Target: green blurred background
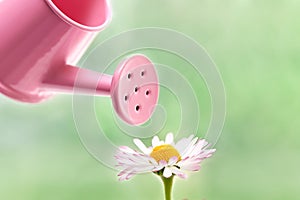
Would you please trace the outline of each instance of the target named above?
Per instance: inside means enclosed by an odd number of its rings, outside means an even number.
[[[219,68],[226,88],[227,98],[227,117],[222,135],[216,146],[218,151],[213,158],[205,162],[200,173],[191,174],[188,180],[175,180],[174,200],[184,199],[195,200],[269,199],[276,200],[300,198],[300,175],[299,171],[300,161],[300,133],[299,129],[300,75],[299,39],[300,33],[300,1],[294,0],[230,0],[226,1],[206,0],[194,0],[180,1],[176,0],[154,1],[126,0],[122,1],[112,0],[114,17],[108,28],[101,33],[94,44],[128,29],[152,26],[172,29],[185,33],[204,46]],[[62,200],[137,199],[154,200],[163,199],[160,181],[152,174],[137,176],[129,182],[117,182],[116,172],[103,166],[85,150],[77,134],[72,114],[72,96],[59,95],[46,102],[36,105],[17,103],[3,96],[0,97],[0,199],[27,200]],[[199,132],[206,131],[210,108],[204,110],[203,122]],[[204,95],[203,107],[209,103],[208,95]],[[162,59],[174,64],[174,59],[166,56]],[[172,130],[172,124],[166,127],[166,131]],[[111,107],[107,99],[101,101]],[[108,111],[99,112],[99,118]],[[158,54],[153,58],[157,60],[162,55]],[[106,132],[112,131],[108,125]],[[171,122],[175,128],[179,125]]]

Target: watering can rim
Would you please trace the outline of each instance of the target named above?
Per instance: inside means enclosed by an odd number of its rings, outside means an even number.
[[[68,16],[59,8],[57,6],[53,1],[54,0],[45,0],[48,5],[52,10],[55,14],[56,14],[63,20],[67,23],[77,27],[84,30],[89,31],[99,31],[101,30],[108,25],[111,20],[112,16],[111,10],[111,6],[108,0],[105,0],[107,8],[107,10],[104,23],[101,24],[97,26],[93,26],[85,25],[72,19],[72,18]]]

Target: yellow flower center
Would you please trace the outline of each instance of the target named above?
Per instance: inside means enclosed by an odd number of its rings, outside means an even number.
[[[181,159],[181,157],[179,153],[173,146],[168,144],[163,144],[165,145],[161,145],[154,148],[151,153],[150,156],[156,160],[158,162],[162,160],[166,161],[168,162],[170,158],[174,157],[175,155],[178,159],[179,162]]]

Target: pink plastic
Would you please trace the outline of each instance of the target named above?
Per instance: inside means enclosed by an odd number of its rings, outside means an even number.
[[[6,17],[1,17],[0,22],[1,31],[0,36],[0,92],[17,100],[27,102],[39,102],[53,93],[46,88],[45,89],[44,84],[48,87],[49,76],[54,76],[59,74],[61,69],[68,71],[68,67],[76,64],[84,52],[96,35],[109,21],[111,15],[108,3],[106,0],[91,1],[92,2],[99,2],[102,7],[98,7],[98,15],[89,16],[98,19],[99,23],[97,26],[88,26],[75,21],[66,15],[56,7],[55,3],[50,0],[28,0],[22,3],[18,0],[3,0],[0,4],[0,15]],[[68,2],[73,2],[73,0],[62,0]],[[90,1],[81,1],[85,3]],[[88,21],[88,17],[84,18]],[[70,68],[71,72],[74,69]],[[86,13],[87,11],[81,11]]]
[[[140,124],[148,120],[151,116],[157,103],[159,91],[158,78],[154,66],[151,61],[147,58],[141,55],[137,55],[125,61],[120,65],[118,70],[114,74],[112,82],[112,88],[111,92],[113,104],[117,112],[122,119],[127,122],[131,124]]]
[[[0,38],[0,92],[12,98],[20,101],[33,103],[42,101],[56,92],[72,93],[76,82],[76,92],[94,95],[112,95],[115,108],[120,117],[131,124],[138,124],[146,121],[150,116],[153,111],[153,106],[157,103],[158,93],[157,78],[154,67],[148,59],[140,55],[134,56],[120,65],[114,76],[102,74],[85,69],[81,69],[75,66],[78,61],[97,33],[105,27],[109,21],[111,16],[111,11],[109,5],[108,0],[90,0],[86,1],[72,0],[28,0],[24,1],[16,0],[0,0]],[[132,89],[132,85],[126,85],[123,79],[123,74],[136,69],[146,64],[146,69],[150,72],[149,77],[155,86],[148,87],[152,90],[152,98],[145,98],[140,95],[129,95],[127,107],[123,105],[122,100],[118,99],[122,89],[127,92]],[[140,91],[144,91],[145,84],[148,80],[142,78],[135,82],[142,87]],[[139,112],[132,111],[138,104],[141,105]],[[79,71],[80,78],[76,80]],[[149,110],[145,104],[149,104]],[[115,89],[112,90],[112,84]],[[120,85],[124,83],[124,87]]]

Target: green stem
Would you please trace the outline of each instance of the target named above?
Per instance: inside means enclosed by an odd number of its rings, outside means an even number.
[[[172,192],[173,180],[174,176],[173,175],[169,178],[166,178],[162,176],[161,177],[164,184],[165,196],[165,200],[171,200],[172,198],[171,199]]]

